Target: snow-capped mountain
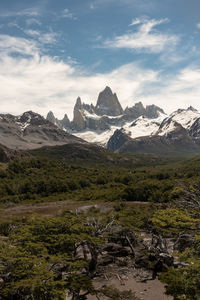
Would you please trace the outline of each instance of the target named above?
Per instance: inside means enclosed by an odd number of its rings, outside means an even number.
[[[190,155],[200,152],[200,113],[192,107],[185,109],[180,109],[167,116],[162,109],[154,105],[145,106],[140,102],[136,103],[133,107],[128,107],[123,110],[116,94],[112,94],[111,88],[107,87],[99,94],[96,106],[83,103],[79,97],[77,100],[74,109],[74,117],[71,123],[66,114],[63,119],[59,120],[54,116],[53,112],[49,112],[46,119],[40,115],[30,111],[18,116],[0,114],[0,143],[3,145],[12,149],[32,149],[44,146],[61,145],[71,143],[77,143],[85,146],[89,142],[102,146],[114,152],[123,153],[140,153],[164,155]]]
[[[99,95],[97,101],[96,106],[83,103],[82,102],[79,96],[74,107],[74,117],[71,123],[68,121],[64,127],[63,120],[56,119],[52,112],[48,112],[47,119],[51,122],[61,128],[89,142],[95,143],[104,147],[106,147],[109,139],[110,139],[116,130],[124,129],[127,134],[134,138],[140,136],[150,135],[155,133],[158,129],[163,119],[167,116],[162,109],[154,105],[150,105],[145,108],[141,102],[136,103],[133,107],[123,110],[116,94],[107,86]],[[66,115],[64,117],[68,119]]]
[[[112,92],[108,86],[99,94],[96,105],[83,103],[79,96],[74,107],[74,117],[71,123],[66,115],[62,121],[55,118],[52,112],[48,114],[47,119],[66,131],[88,142],[97,144],[107,148],[112,151],[123,153],[147,153],[156,154],[154,153],[164,154],[184,152],[191,153],[195,153],[199,152],[200,138],[200,113],[191,106],[186,109],[179,109],[168,116],[162,109],[154,105],[145,106],[140,102],[136,103],[133,107],[128,107],[123,110],[116,94]]]
[[[167,135],[171,132],[175,130],[176,130],[177,124],[181,125],[181,126],[187,130],[189,130],[197,119],[200,118],[200,114],[197,110],[190,106],[188,109],[179,109],[171,114],[170,116],[163,121],[157,133],[159,135]]]
[[[123,153],[144,153],[166,155],[185,155],[199,153],[200,151],[199,144],[200,146],[200,115],[197,110],[191,107],[187,109],[180,109],[173,113],[169,116],[165,118],[162,115],[163,119],[157,130],[153,131],[148,136],[143,134],[138,137],[134,137],[129,134],[124,130],[116,131],[113,135],[108,142],[108,149],[116,152]],[[138,120],[133,121],[137,123]],[[125,136],[129,137],[128,140]]]

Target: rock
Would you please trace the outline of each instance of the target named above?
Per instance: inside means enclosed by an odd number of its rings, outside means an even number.
[[[113,94],[111,89],[107,86],[101,93],[100,91],[95,109],[96,114],[102,116],[102,115],[115,116],[121,115],[123,114],[123,110],[119,101],[116,94],[115,93]]]
[[[46,121],[47,120],[52,123],[56,125],[57,121],[56,123],[56,119],[52,111],[49,111],[46,117]]]
[[[83,109],[80,97],[78,97],[76,101],[76,103],[74,109],[74,113],[73,124],[74,128],[80,131],[86,128],[86,121],[84,115]]]
[[[165,114],[164,110],[159,107],[155,105],[149,105],[147,106],[146,107],[146,111],[144,115],[149,118],[153,118],[152,119],[159,117],[160,113]]]
[[[134,105],[134,106],[129,108],[129,107],[126,108],[124,112],[126,116],[127,121],[128,120],[132,120],[136,119],[142,115],[145,115],[146,111],[142,103],[140,102],[139,102]]]
[[[63,129],[67,129],[71,127],[71,123],[67,115],[68,114],[65,114],[63,119],[61,120],[62,128]]]

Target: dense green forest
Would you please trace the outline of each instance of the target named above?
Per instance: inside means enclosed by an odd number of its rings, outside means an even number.
[[[109,265],[109,259],[120,267],[129,259],[135,266],[140,267],[145,261],[145,267],[166,284],[166,292],[176,299],[200,299],[200,183],[200,157],[174,162],[167,162],[144,156],[142,165],[142,157],[131,157],[131,164],[118,157],[118,163],[107,160],[99,164],[85,161],[85,163],[55,159],[55,155],[43,157],[37,153],[22,159],[16,160],[0,165],[0,206],[1,210],[0,231],[0,299],[65,299],[67,292],[71,300],[86,299],[88,295],[94,295],[100,300],[102,295],[108,299],[138,299],[132,291],[121,292],[115,287],[107,286],[97,290],[93,284],[93,279],[104,270],[105,265]],[[111,204],[105,211],[93,206],[86,210],[66,210],[51,216],[33,214],[16,216],[6,215],[7,208],[22,205],[37,205],[41,203],[50,203],[54,201],[74,201],[74,203]],[[178,259],[178,265],[162,262],[161,257],[165,247],[160,245],[171,238],[175,246],[172,254],[165,253],[169,259]],[[147,247],[141,237],[141,231],[151,236],[153,246]],[[124,253],[125,260],[116,258]],[[109,256],[103,257],[105,251],[109,252]]]

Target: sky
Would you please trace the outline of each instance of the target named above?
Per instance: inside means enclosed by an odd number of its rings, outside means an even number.
[[[83,102],[96,104],[98,94],[108,85],[117,95],[123,107],[132,106],[137,102],[142,101],[144,105],[154,104],[160,106],[168,113],[180,108],[186,108],[191,105],[200,111],[200,0],[195,0],[51,0],[0,0],[0,113],[11,113],[17,115],[29,110],[37,112],[45,116],[51,109],[59,119],[66,113],[72,119],[74,103],[79,95]]]

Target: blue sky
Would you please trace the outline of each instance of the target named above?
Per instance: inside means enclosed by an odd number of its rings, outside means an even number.
[[[39,1],[25,0],[0,0],[0,80],[1,84],[0,95],[1,113],[9,112],[14,114],[18,114],[30,109],[45,115],[49,110],[53,110],[58,117],[62,117],[66,112],[71,118],[75,100],[79,95],[85,103],[95,103],[99,92],[107,85],[116,92],[123,107],[132,106],[136,102],[141,101],[145,104],[156,104],[162,107],[169,113],[178,108],[192,105],[200,110],[200,1],[194,0],[69,0],[43,0]]]

